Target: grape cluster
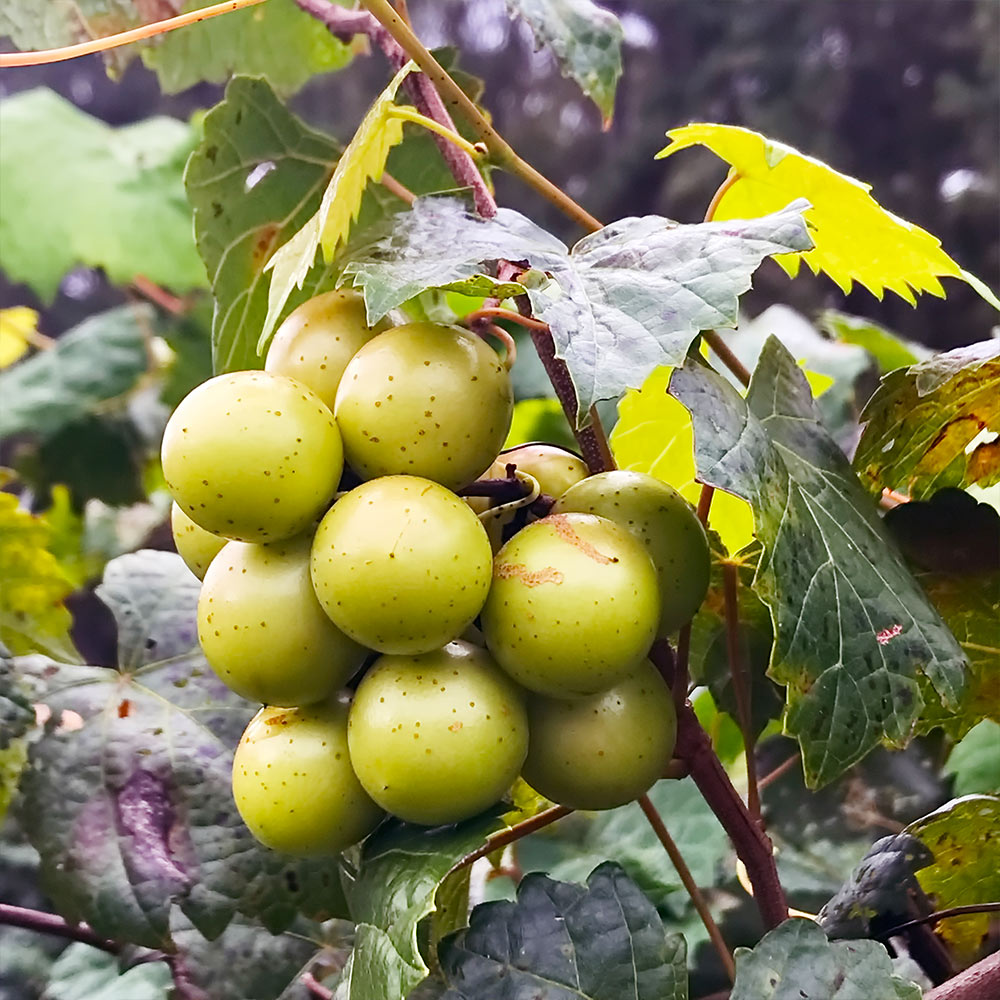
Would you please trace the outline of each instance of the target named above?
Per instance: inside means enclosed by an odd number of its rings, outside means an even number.
[[[410,822],[437,826],[472,816],[499,800],[519,776],[551,800],[576,808],[607,809],[639,796],[662,774],[672,754],[676,724],[671,693],[646,657],[653,641],[690,619],[708,588],[706,535],[690,507],[675,491],[649,476],[619,471],[591,476],[581,459],[552,445],[529,445],[500,453],[511,422],[513,399],[508,367],[486,342],[465,329],[426,322],[369,328],[360,296],[337,290],[296,308],[274,337],[263,369],[216,376],[193,390],[176,408],[163,435],[162,467],[174,500],[172,523],[177,550],[203,583],[198,606],[198,635],[208,663],[232,690],[265,706],[249,724],[234,755],[233,786],[237,807],[254,836],[272,848],[303,855],[337,852],[365,837],[388,812]],[[540,494],[557,498],[550,514],[533,519],[526,504]],[[512,501],[478,485],[495,486],[504,479],[523,497]]]

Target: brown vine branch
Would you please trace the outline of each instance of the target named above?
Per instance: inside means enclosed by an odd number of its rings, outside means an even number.
[[[638,802],[648,822],[670,858],[704,925],[730,980],[735,981],[735,967],[733,958],[709,909],[706,900],[694,880],[689,868],[660,815],[646,794],[639,798]]]
[[[538,831],[573,812],[570,808],[562,806],[554,806],[528,819],[513,825],[487,838],[485,843],[462,858],[449,870],[448,874],[463,869],[478,860],[529,835]]]
[[[95,933],[89,926],[83,923],[71,924],[56,914],[39,911],[8,904],[0,904],[0,925],[11,926],[60,937],[69,940],[83,943],[113,955],[119,954],[121,950],[120,945]]]
[[[744,741],[748,787],[747,805],[751,814],[760,817],[760,803],[756,769],[754,738],[751,713],[751,689],[752,679],[743,660],[739,638],[738,573],[736,565],[729,561],[722,564],[725,614],[726,647],[738,718]]]
[[[226,2],[188,12],[112,35],[68,46],[38,51],[0,54],[0,68],[20,67],[46,64],[68,60],[116,48],[222,15],[260,4],[266,0],[228,0]]]
[[[925,994],[923,1000],[994,1000],[1000,993],[1000,952],[996,952]]]

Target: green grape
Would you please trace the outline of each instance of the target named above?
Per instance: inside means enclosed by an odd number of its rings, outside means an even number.
[[[305,531],[325,509],[335,493],[343,467],[342,442],[331,412],[311,390],[290,378],[260,371],[242,371],[214,377],[196,388],[183,399],[167,422],[161,452],[164,477],[176,503],[202,528],[225,537],[245,541],[276,541]]]
[[[203,579],[212,560],[227,542],[227,539],[206,530],[197,524],[174,502],[171,507],[171,527],[173,539],[178,553],[188,567],[199,579]]]
[[[572,511],[596,514],[610,519],[628,529],[645,547],[657,569],[661,598],[659,635],[666,636],[690,620],[704,599],[709,585],[710,559],[707,535],[693,508],[675,489],[653,477],[639,472],[613,471],[594,475],[572,486],[558,500],[552,511],[559,513]]]
[[[550,800],[570,808],[591,810],[608,809],[623,805],[644,794],[665,771],[673,752],[676,735],[676,714],[671,692],[659,674],[647,660],[633,673],[605,692],[571,701],[535,696],[528,696],[529,751],[521,774],[530,786]]]
[[[337,396],[335,412],[343,438],[347,463],[364,479],[395,474],[422,476],[455,490],[471,482],[490,465],[504,441],[512,418],[513,398],[509,374],[491,347],[474,334],[459,328],[424,322],[397,327],[382,333],[359,350],[345,370]]]
[[[233,793],[239,813],[255,838],[272,849],[300,856],[330,855],[338,853],[367,836],[380,822],[384,814],[364,791],[351,766],[347,741],[347,705],[338,700],[302,708],[263,707],[248,725],[236,749],[233,766]]]
[[[555,445],[544,443],[530,443],[503,450],[483,478],[501,478],[505,476],[507,464],[515,464],[518,470],[532,476],[538,481],[541,493],[554,497],[559,497],[572,486],[589,475],[588,467],[583,460],[572,452]]]
[[[372,327],[368,326],[364,299],[358,292],[346,289],[323,293],[311,298],[291,312],[277,330],[266,354],[265,370],[297,379],[312,389],[332,411],[343,371],[356,352],[373,337],[390,326],[386,319]]]
[[[656,633],[660,605],[655,570],[648,555],[630,533],[607,519],[591,515],[575,513],[549,516],[522,529],[507,542],[495,559],[493,584],[480,619],[486,642],[499,664],[517,681],[530,690],[557,697],[588,695],[604,689],[635,668],[647,653]]]
[[[348,739],[352,763],[364,788],[383,809],[409,822],[431,825],[456,822],[478,813],[500,799],[517,777],[527,750],[527,723],[522,694],[486,651],[465,642],[453,642],[441,649],[415,656],[387,655],[379,658],[361,682],[349,714]]]
[[[301,538],[263,545],[230,541],[213,561],[205,577],[198,603],[198,629],[200,644],[211,667],[228,686],[242,696],[256,702],[280,706],[306,705],[326,698],[358,671],[366,651],[343,633],[329,620],[316,598],[310,579],[310,538]]]
[[[365,646],[382,652],[406,654],[429,652],[459,636],[478,614],[489,591],[492,553],[486,533],[475,514],[456,495],[430,480],[408,476],[383,477],[362,484],[337,501],[318,526],[312,549],[312,578],[318,599],[336,626]]]

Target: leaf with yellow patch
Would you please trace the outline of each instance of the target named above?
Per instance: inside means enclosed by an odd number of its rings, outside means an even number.
[[[8,367],[25,354],[33,336],[37,334],[38,313],[34,310],[23,306],[0,309],[0,369]]]
[[[326,261],[331,260],[339,244],[346,239],[361,207],[362,198],[369,181],[380,177],[384,171],[389,153],[403,139],[403,121],[392,114],[397,92],[403,80],[415,67],[411,61],[399,71],[369,109],[351,141],[338,161],[317,213],[308,220],[302,228],[271,257],[264,269],[273,271],[269,289],[267,313],[257,348],[260,354],[270,338],[284,305],[293,289],[301,287],[314,262],[317,251],[321,245]]]
[[[793,277],[804,260],[814,273],[824,272],[847,294],[855,280],[881,299],[886,288],[915,305],[915,292],[946,296],[939,277],[952,277],[967,281],[979,294],[1000,310],[1000,302],[985,284],[967,272],[941,249],[940,241],[930,233],[882,208],[870,195],[870,186],[782,143],[742,127],[710,123],[695,123],[667,132],[671,144],[656,154],[659,159],[695,145],[706,146],[728,163],[739,177],[720,198],[713,218],[720,220],[764,216],[784,206],[793,198],[806,198],[812,207],[804,213],[816,246],[811,250],[779,256],[775,259]]]
[[[0,492],[0,579],[4,580],[0,593],[0,641],[13,655],[42,652],[55,658],[75,657],[69,635],[71,615],[62,602],[74,588],[47,547],[50,540],[50,528],[44,520],[20,509],[17,498],[11,494]]]

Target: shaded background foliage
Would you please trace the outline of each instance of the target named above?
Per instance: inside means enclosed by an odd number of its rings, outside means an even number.
[[[609,0],[604,4],[620,16],[626,33],[625,67],[610,133],[601,132],[599,111],[558,70],[548,53],[536,51],[527,27],[508,18],[504,0],[440,0],[412,4],[416,28],[431,45],[457,43],[467,66],[486,81],[486,101],[500,130],[521,153],[604,221],[630,214],[661,213],[685,222],[698,221],[725,168],[707,151],[692,152],[668,164],[652,160],[666,129],[695,119],[737,123],[773,136],[871,183],[885,207],[935,233],[956,260],[994,286],[1000,273],[1000,164],[1000,6],[992,0]],[[988,305],[966,286],[950,282],[947,303],[927,297],[916,311],[892,295],[880,304],[862,289],[845,299],[828,279],[803,275],[792,283],[771,262],[762,269],[745,305],[753,313],[779,299],[810,315],[829,304],[870,316],[907,336],[941,350],[984,337],[994,320]],[[0,95],[40,85],[52,86],[88,112],[114,124],[126,124],[159,112],[183,118],[218,101],[222,88],[204,83],[176,95],[161,95],[154,74],[135,60],[119,81],[108,80],[98,56],[62,64],[18,70],[0,79]],[[336,101],[330,101],[331,76],[316,77],[291,103],[308,122],[346,140],[386,76],[382,58],[360,59],[336,80]],[[122,298],[95,273],[80,269],[68,276],[55,303],[44,315],[42,329],[54,334]],[[572,225],[513,178],[497,175],[499,201],[524,212],[558,235],[573,239]],[[0,304],[37,304],[24,286],[13,286],[0,275]]]

